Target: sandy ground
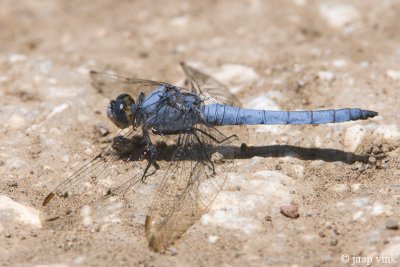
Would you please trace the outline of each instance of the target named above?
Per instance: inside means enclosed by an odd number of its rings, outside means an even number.
[[[347,266],[358,260],[363,267],[370,261],[375,266],[400,266],[400,202],[399,117],[398,106],[400,98],[400,29],[398,25],[400,1],[316,1],[308,0],[262,1],[97,1],[20,1],[2,0],[0,4],[0,174],[0,265],[7,266],[172,266]],[[109,100],[91,88],[87,70],[111,70],[130,76],[179,83],[184,77],[179,65],[179,61],[188,61],[225,83],[241,100],[245,107],[294,110],[357,107],[378,111],[380,116],[367,121],[315,126],[264,126],[221,128],[227,134],[234,131],[241,139],[237,144],[246,143],[251,149],[237,156],[235,168],[210,210],[163,255],[149,251],[144,234],[144,216],[147,210],[131,202],[125,209],[133,217],[130,224],[118,224],[100,231],[60,231],[41,227],[38,212],[45,195],[71,171],[93,156],[101,147],[100,136],[92,131],[95,123],[104,122],[114,135],[117,129],[107,120],[104,112]],[[298,203],[300,216],[296,219],[287,218],[280,213],[280,206]],[[158,185],[162,176],[158,173],[148,181],[149,192]],[[151,202],[152,194],[143,194],[143,198]],[[169,162],[159,162],[163,169]],[[395,262],[383,264],[379,260]]]

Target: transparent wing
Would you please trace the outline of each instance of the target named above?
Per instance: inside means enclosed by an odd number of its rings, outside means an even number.
[[[92,81],[92,85],[98,92],[102,94],[106,97],[110,99],[115,99],[119,94],[123,93],[127,93],[134,97],[139,95],[142,92],[148,95],[155,90],[161,86],[171,87],[175,87],[181,91],[188,91],[187,89],[171,85],[167,83],[148,80],[133,78],[129,78],[110,73],[104,72],[90,71],[90,76]]]
[[[182,62],[181,65],[185,73],[187,79],[187,83],[190,85],[192,92],[198,94],[204,100],[205,104],[216,103],[224,104],[241,107],[242,105],[239,100],[235,95],[231,93],[227,87],[210,76],[194,68],[189,66]]]
[[[227,176],[233,165],[233,149],[230,143],[236,140],[236,135],[228,138],[211,126],[201,125],[197,125],[191,132],[181,133],[179,136],[178,145],[173,155],[172,162],[165,175],[158,189],[146,219],[146,236],[149,241],[150,248],[156,251],[163,251],[177,239],[201,217],[206,212],[226,181]]]
[[[43,203],[41,213],[41,221],[44,226],[54,229],[60,228],[65,230],[74,228],[75,229],[80,226],[91,227],[118,222],[125,206],[124,201],[124,194],[128,191],[136,188],[141,185],[141,179],[145,162],[138,161],[140,150],[139,142],[132,138],[136,132],[131,129],[122,136],[115,137],[113,143],[108,145],[103,151],[92,160],[76,171],[66,179],[47,195]],[[125,151],[116,151],[116,148],[123,148]]]

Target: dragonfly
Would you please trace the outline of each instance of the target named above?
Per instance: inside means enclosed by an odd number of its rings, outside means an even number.
[[[200,217],[208,211],[232,171],[234,159],[234,144],[238,139],[236,135],[224,135],[217,126],[254,125],[277,125],[337,123],[372,118],[379,114],[374,111],[354,108],[302,111],[283,111],[259,110],[243,108],[237,97],[224,85],[212,77],[184,63],[181,63],[186,79],[185,85],[181,87],[164,82],[125,77],[105,72],[90,71],[93,86],[102,94],[109,95],[118,90],[121,94],[111,101],[106,110],[107,117],[122,131],[97,155],[89,162],[74,172],[52,190],[43,200],[41,217],[44,225],[57,228],[75,227],[79,223],[89,227],[95,215],[102,214],[105,223],[119,219],[111,214],[117,214],[125,203],[134,210],[139,201],[130,199],[145,184],[147,179],[160,170],[159,162],[161,154],[171,154],[166,162],[167,167],[149,205],[145,221],[145,234],[151,249],[158,252],[163,252],[185,233]],[[174,136],[175,145],[167,147],[152,141],[155,136]],[[127,92],[136,92],[137,96],[136,100]]]

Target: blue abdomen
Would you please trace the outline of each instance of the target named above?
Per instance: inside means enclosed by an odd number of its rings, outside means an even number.
[[[276,124],[312,124],[335,123],[361,119],[365,119],[376,116],[378,113],[373,111],[358,109],[360,108],[351,109],[347,108],[341,109],[319,110],[315,111],[281,111],[261,110],[247,109],[225,105],[217,104],[212,104],[208,105],[202,106],[202,111],[205,121],[213,125],[248,125],[267,124],[271,125]]]

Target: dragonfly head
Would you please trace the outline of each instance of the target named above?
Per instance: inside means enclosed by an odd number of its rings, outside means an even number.
[[[133,114],[132,107],[135,103],[134,99],[129,95],[125,93],[120,95],[114,100],[111,100],[110,103],[107,108],[107,115],[110,120],[118,127],[122,129],[126,128],[132,125],[133,123],[134,118]]]

